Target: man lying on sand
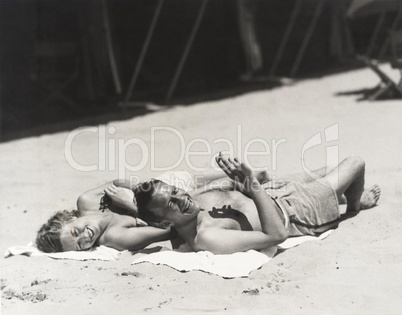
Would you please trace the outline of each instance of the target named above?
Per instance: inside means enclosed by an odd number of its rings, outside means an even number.
[[[327,173],[325,168],[318,171],[324,176],[316,181],[307,174],[296,176],[280,190],[266,190],[246,164],[220,156],[216,158],[218,164],[233,182],[232,190],[219,188],[187,192],[157,180],[144,183],[137,188],[135,192],[140,217],[149,223],[163,227],[173,226],[194,251],[205,250],[220,254],[226,254],[253,249],[258,250],[277,245],[286,240],[289,236],[316,235],[337,226],[341,218],[338,203],[346,197],[346,212],[348,213],[370,208],[375,206],[380,196],[380,188],[376,185],[364,191],[365,162],[359,157],[350,157],[344,160],[334,169]]]
[[[154,242],[170,239],[174,235],[176,235],[175,231],[148,226],[145,222],[138,218],[136,200],[133,192],[137,187],[128,181],[116,180],[82,194],[77,201],[77,210],[67,211],[60,211],[53,215],[39,230],[36,241],[37,247],[44,252],[52,252],[88,250],[94,246],[103,245],[120,250],[138,250]],[[175,178],[180,178],[184,182],[191,182],[192,175],[187,172],[173,172],[164,174],[160,178],[169,183],[173,183]],[[222,172],[207,172],[202,176],[205,184],[222,177]],[[255,175],[263,182],[268,181],[268,173],[260,172]]]

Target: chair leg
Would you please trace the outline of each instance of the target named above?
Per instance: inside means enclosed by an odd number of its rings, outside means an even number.
[[[382,70],[380,70],[377,64],[376,64],[370,59],[364,56],[357,56],[357,59],[365,63],[367,67],[368,67],[374,72],[378,75],[382,82],[387,83],[385,84],[392,83],[394,82],[389,78],[389,76],[385,74]]]
[[[384,99],[402,98],[402,92],[392,83],[386,83],[385,85],[381,84],[380,85],[373,94],[368,96],[366,100],[372,101],[380,99],[380,97],[387,93],[388,95],[383,98]]]
[[[376,100],[388,90],[390,89],[392,85],[388,83],[384,86],[382,86],[378,87],[378,88],[375,93],[374,93],[367,98],[369,101],[373,101]]]
[[[357,56],[357,58],[365,63],[367,67],[369,67],[372,71],[376,73],[381,80],[381,84],[385,86],[379,88],[375,93],[367,98],[367,99],[371,100],[375,100],[377,99],[386,92],[388,91],[392,92],[391,97],[399,98],[402,97],[402,91],[396,83],[385,73],[378,67],[378,65],[368,58],[363,56]]]

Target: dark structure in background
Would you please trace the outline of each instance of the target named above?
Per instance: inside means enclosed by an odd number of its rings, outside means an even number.
[[[352,19],[347,16],[352,0],[264,0],[244,1],[222,0],[218,1],[156,0],[1,0],[0,5],[1,31],[1,111],[0,140],[7,140],[34,132],[40,126],[70,121],[106,113],[111,117],[125,109],[124,115],[140,114],[141,109],[131,110],[126,108],[144,102],[150,102],[163,105],[178,102],[190,103],[198,99],[207,99],[223,92],[233,94],[256,88],[269,88],[279,84],[282,77],[298,79],[362,65],[354,60],[357,54],[386,60],[391,55],[388,30],[398,26],[398,0],[390,1],[393,6],[385,8],[381,3],[380,9]],[[251,77],[245,81],[240,78],[247,70],[247,58],[241,33],[240,3],[252,2],[255,35],[262,57],[256,80]],[[361,0],[363,7],[376,0]]]

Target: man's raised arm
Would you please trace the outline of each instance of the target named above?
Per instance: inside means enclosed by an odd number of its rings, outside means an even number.
[[[213,240],[210,238],[213,233],[215,237],[221,237],[214,240],[220,243],[224,237],[226,244],[230,247],[230,251],[244,250],[249,249],[261,249],[265,247],[277,245],[287,239],[288,233],[271,199],[266,193],[250,168],[243,163],[239,163],[237,159],[231,160],[219,155],[216,160],[218,164],[227,175],[232,179],[242,184],[247,191],[249,196],[252,198],[256,206],[262,228],[262,232],[258,231],[238,231],[218,230],[220,229],[206,231],[202,233],[200,239],[205,239],[209,244]],[[202,234],[209,233],[206,235]]]

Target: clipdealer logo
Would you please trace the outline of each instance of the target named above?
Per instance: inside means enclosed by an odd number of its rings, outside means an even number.
[[[148,144],[142,139],[135,137],[128,139],[116,138],[116,128],[101,125],[97,127],[91,127],[79,128],[69,133],[65,141],[64,152],[65,158],[69,165],[76,170],[84,172],[101,171],[113,171],[118,170],[119,177],[124,178],[126,172],[138,172],[144,169],[149,164],[152,171],[167,171],[175,169],[184,161],[190,170],[194,172],[200,172],[207,171],[212,169],[219,170],[219,168],[215,163],[215,158],[220,151],[223,155],[235,156],[249,165],[255,171],[267,170],[267,167],[257,167],[250,162],[250,157],[257,156],[262,156],[271,159],[270,169],[274,171],[277,169],[277,158],[280,145],[287,141],[284,139],[272,139],[268,142],[266,139],[258,138],[254,138],[243,144],[242,129],[241,125],[237,125],[237,136],[235,141],[224,138],[219,138],[215,139],[211,142],[201,138],[193,139],[187,143],[184,136],[177,129],[166,126],[150,127],[150,143]],[[81,136],[90,137],[91,141],[97,142],[98,148],[96,155],[97,162],[87,165],[76,159],[73,153],[73,144]],[[157,165],[157,150],[156,145],[168,137],[175,137],[179,145],[177,152],[178,158],[168,165],[161,167]],[[201,167],[195,165],[190,159],[195,156],[206,156],[210,158],[209,165]],[[137,164],[130,164],[126,157],[127,150],[134,147],[138,152],[135,157],[141,159]],[[216,150],[216,146],[226,146],[225,150]],[[257,145],[264,150],[257,151],[252,149]]]

